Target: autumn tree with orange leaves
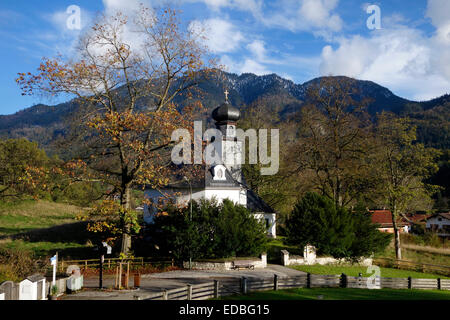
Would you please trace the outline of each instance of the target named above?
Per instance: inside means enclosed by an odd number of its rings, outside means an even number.
[[[130,190],[136,186],[148,185],[154,188],[159,188],[167,184],[172,131],[178,128],[192,129],[192,105],[182,110],[174,104],[174,98],[181,94],[188,95],[211,70],[207,48],[202,45],[202,36],[198,30],[183,28],[178,19],[178,13],[170,9],[155,11],[142,6],[132,21],[120,13],[113,16],[104,16],[87,32],[81,36],[76,54],[70,59],[61,58],[43,59],[36,74],[20,72],[17,81],[24,94],[71,94],[83,115],[79,117],[80,130],[77,135],[79,151],[73,159],[83,168],[75,178],[81,181],[100,181],[109,188],[111,194],[117,194],[121,202],[117,214],[121,223],[121,251],[126,254],[130,250],[132,229],[124,213],[131,212],[130,201]],[[116,208],[108,202],[105,206]]]

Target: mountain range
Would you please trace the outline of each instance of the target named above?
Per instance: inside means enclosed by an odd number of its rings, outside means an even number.
[[[218,105],[224,101],[224,90],[226,89],[230,92],[229,99],[231,104],[243,110],[249,105],[257,103],[263,99],[269,99],[277,103],[262,105],[266,112],[276,115],[281,122],[297,112],[308,100],[307,91],[308,87],[320,81],[320,77],[302,84],[298,84],[274,74],[259,76],[249,73],[239,75],[231,73],[220,72],[220,74],[207,81],[202,82],[198,85],[202,90],[202,102],[206,109],[202,117],[206,117]],[[384,110],[412,118],[418,129],[418,139],[429,146],[450,149],[450,95],[445,95],[429,101],[412,101],[399,97],[386,88],[370,81],[356,80],[355,84],[360,99],[367,98],[371,101],[368,107],[369,113],[373,115]],[[46,149],[54,138],[64,134],[67,124],[65,120],[66,116],[77,110],[78,106],[74,100],[52,106],[42,104],[38,104],[9,115],[0,115],[0,138],[17,138],[24,137],[37,142]],[[176,103],[182,105],[186,102],[187,96],[181,95],[176,98]]]

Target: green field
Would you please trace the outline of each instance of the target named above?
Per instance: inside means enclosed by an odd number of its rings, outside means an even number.
[[[38,257],[52,255],[57,251],[62,255],[73,258],[84,257],[86,252],[92,251],[88,236],[86,232],[84,223],[76,220],[76,216],[82,211],[82,208],[64,203],[58,203],[42,200],[24,200],[20,201],[0,204],[0,247],[13,248],[21,250],[29,250],[36,254]]]
[[[450,255],[442,254],[431,252],[420,252],[413,250],[402,248],[402,259],[412,261],[418,263],[430,264],[441,265],[445,265],[450,266]],[[392,244],[382,253],[378,253],[375,257],[384,257],[388,258],[395,259],[395,252]]]
[[[293,289],[273,291],[256,292],[245,295],[228,296],[220,299],[223,300],[450,300],[450,291],[429,290],[383,289],[376,290],[362,289],[338,288],[314,288],[312,289],[300,288],[298,289]]]
[[[339,275],[343,273],[349,276],[358,276],[361,272],[363,277],[367,277],[373,274],[367,273],[367,267],[361,266],[350,266],[328,265],[308,265],[304,266],[290,266],[291,268],[313,274],[332,275]],[[385,268],[381,267],[380,270],[381,274],[380,275],[381,277],[396,278],[405,278],[410,277],[414,278],[433,279],[439,278],[448,279],[448,278],[441,275],[437,275],[413,271],[390,268]]]
[[[429,252],[410,250],[402,248],[403,260],[408,260],[417,263],[421,263],[439,265],[450,266],[450,255],[433,252]],[[367,268],[355,266],[350,267],[332,266],[296,266],[295,268],[299,270],[316,274],[339,274],[344,273],[350,276],[357,276],[360,272],[364,275],[368,275],[366,273]],[[274,239],[269,240],[267,248],[268,260],[271,263],[279,264],[281,260],[281,250],[285,249],[291,254],[303,256],[303,252],[298,247],[285,244],[285,238],[281,236]],[[446,278],[441,275],[437,275],[426,273],[388,268],[381,268],[381,274],[383,277],[402,278],[408,277],[437,278]],[[376,254],[374,258],[388,258],[395,259],[394,247],[391,243],[384,252]]]

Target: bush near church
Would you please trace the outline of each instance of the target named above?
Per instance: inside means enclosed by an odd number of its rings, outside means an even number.
[[[384,250],[390,241],[391,235],[383,233],[377,230],[377,226],[371,222],[370,214],[363,206],[359,205],[352,210],[337,206],[332,200],[314,193],[308,193],[296,204],[290,216],[287,221],[287,239],[288,243],[299,246],[302,248],[307,244],[314,245],[317,249],[319,254],[326,255],[330,255],[336,258],[342,258],[355,259],[365,256],[369,256],[373,253]]]
[[[161,254],[171,254],[179,261],[190,259],[205,259],[250,256],[256,256],[265,250],[267,240],[266,229],[264,223],[256,219],[250,211],[243,206],[235,204],[229,200],[225,200],[220,204],[213,200],[192,201],[192,217],[190,203],[185,207],[179,208],[174,205],[169,205],[159,214],[155,218],[155,222],[150,228],[152,243],[156,244]]]

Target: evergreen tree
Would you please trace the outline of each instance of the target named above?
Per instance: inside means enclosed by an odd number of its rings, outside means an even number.
[[[267,237],[264,223],[256,219],[248,209],[240,205],[236,205],[227,199],[220,204],[213,200],[192,201],[192,213],[190,203],[185,207],[181,208],[171,205],[155,217],[155,222],[150,229],[152,240],[160,249],[161,253],[172,253],[177,260],[208,258],[224,258],[238,256],[254,256],[260,254],[265,248]]]
[[[330,255],[336,258],[354,258],[363,256],[367,256],[374,252],[384,249],[389,244],[389,236],[382,234],[377,230],[377,226],[372,224],[370,216],[368,213],[359,208],[353,212],[342,207],[336,206],[332,200],[324,196],[321,196],[315,193],[307,193],[295,206],[287,222],[287,238],[288,242],[294,245],[298,245],[302,248],[308,244],[315,246],[320,254]]]
[[[354,222],[355,230],[354,229],[355,238],[350,250],[352,257],[360,257],[383,251],[390,243],[392,236],[391,234],[380,232],[378,229],[378,225],[372,223],[371,214],[362,203],[358,203],[356,207],[353,209],[352,218]]]

